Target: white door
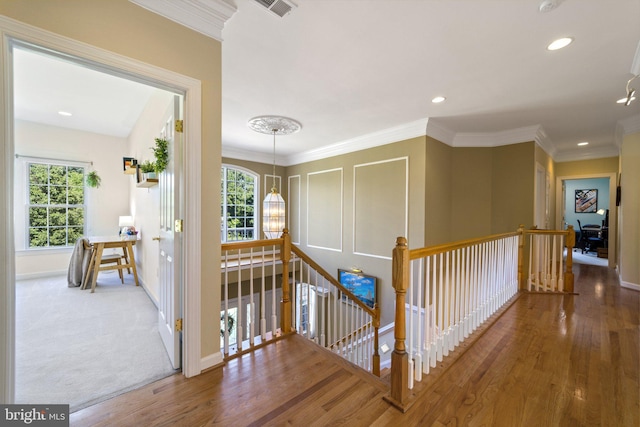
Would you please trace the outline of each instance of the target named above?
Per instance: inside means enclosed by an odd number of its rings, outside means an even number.
[[[174,369],[181,367],[181,329],[177,324],[177,320],[181,318],[181,267],[182,263],[180,259],[182,243],[181,214],[180,209],[182,205],[181,201],[180,180],[181,176],[183,133],[176,131],[176,121],[182,119],[182,97],[175,95],[173,105],[161,136],[168,141],[169,160],[166,170],[159,175],[160,202],[159,283],[159,331]]]

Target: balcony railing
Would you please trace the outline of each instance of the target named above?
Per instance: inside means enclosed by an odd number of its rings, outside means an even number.
[[[517,296],[518,291],[543,292],[573,292],[572,251],[575,241],[575,230],[526,230],[521,226],[517,231],[443,245],[409,250],[406,238],[400,236],[393,251],[392,270],[392,284],[396,292],[396,307],[394,329],[395,344],[391,359],[391,386],[389,400],[401,409],[406,409],[410,390],[440,362],[446,358],[494,314]],[[300,334],[376,375],[380,375],[380,358],[378,352],[378,331],[380,324],[380,312],[377,306],[371,308],[342,286],[336,279],[296,246],[292,246],[288,233],[286,229],[279,239],[222,244],[222,285],[221,344],[226,360],[235,357],[290,333]]]
[[[473,333],[484,322],[517,294],[519,290],[551,292],[573,292],[572,251],[575,241],[575,234],[572,227],[565,231],[542,230],[525,230],[522,226],[515,232],[431,247],[409,250],[406,238],[400,236],[393,252],[392,271],[393,286],[396,292],[395,344],[391,359],[391,391],[389,400],[400,409],[406,409],[410,389],[426,375]]]

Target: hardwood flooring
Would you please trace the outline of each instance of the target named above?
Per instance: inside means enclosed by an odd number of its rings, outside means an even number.
[[[143,388],[71,414],[71,426],[265,426],[337,425],[358,426],[621,426],[640,427],[640,390],[639,379],[640,357],[640,292],[619,288],[614,271],[603,267],[577,264],[574,269],[577,295],[524,294],[450,367],[422,389],[415,403],[404,415],[382,399],[389,389],[387,383],[352,366],[347,362],[298,336],[291,336],[190,379],[175,375]]]

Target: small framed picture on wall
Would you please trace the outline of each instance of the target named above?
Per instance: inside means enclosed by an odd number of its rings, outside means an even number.
[[[575,190],[575,213],[597,213],[597,201],[598,189],[584,189],[582,190]]]

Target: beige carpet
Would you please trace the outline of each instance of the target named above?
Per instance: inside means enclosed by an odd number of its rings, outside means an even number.
[[[68,403],[72,412],[174,373],[157,329],[157,309],[142,288],[135,286],[131,275],[125,275],[125,285],[121,284],[117,273],[101,272],[96,293],[67,287],[66,276],[19,281],[16,285],[16,403],[43,404]]]

